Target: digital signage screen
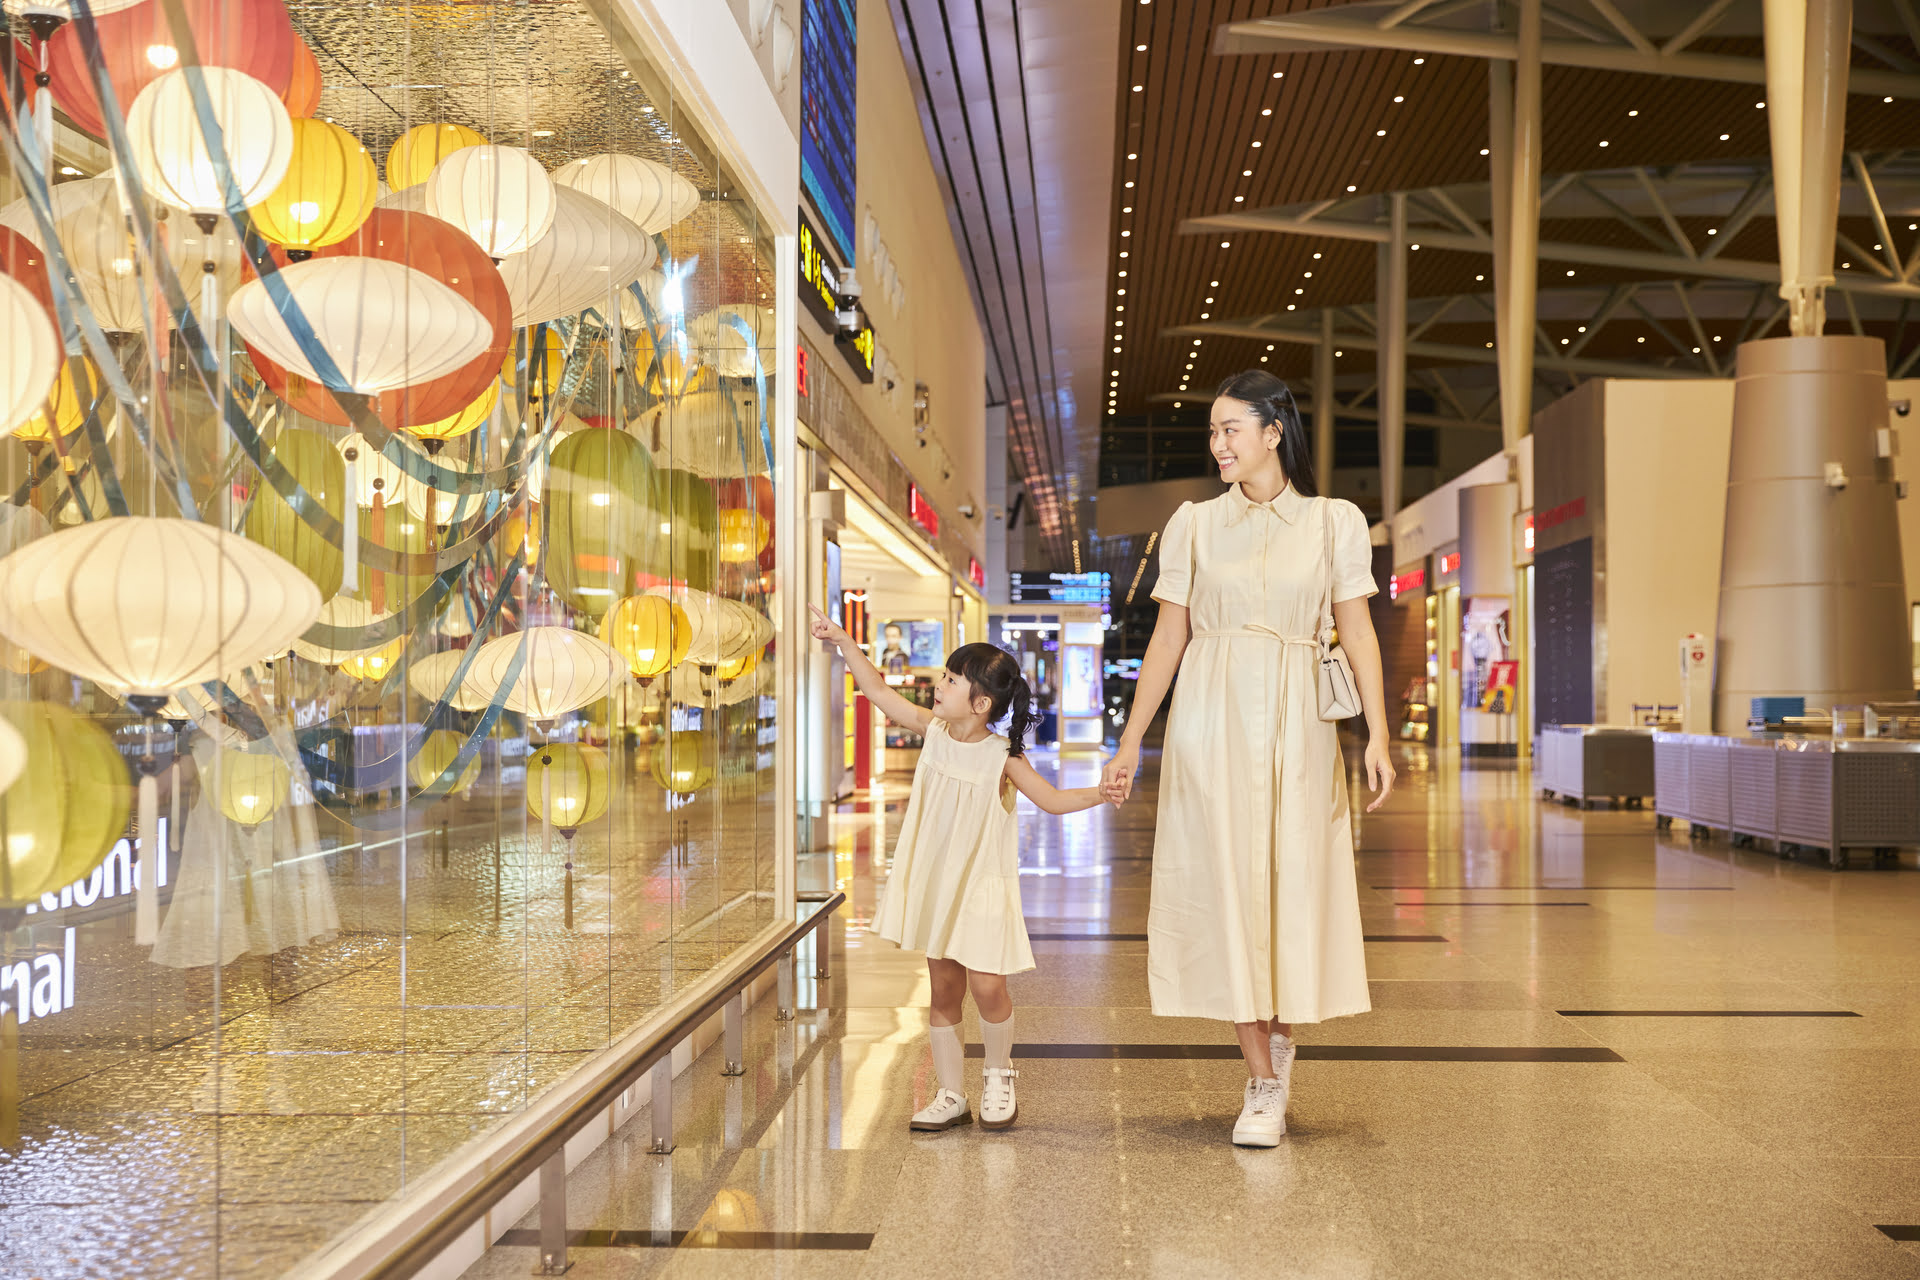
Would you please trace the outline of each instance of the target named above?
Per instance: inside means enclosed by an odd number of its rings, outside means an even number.
[[[856,19],[853,0],[804,0],[801,45],[801,178],[806,194],[824,222],[826,236],[845,264],[854,263],[854,208],[856,196]]]

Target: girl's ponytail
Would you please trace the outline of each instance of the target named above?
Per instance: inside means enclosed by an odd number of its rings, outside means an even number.
[[[1027,735],[1037,723],[1039,716],[1032,706],[1032,696],[1030,688],[1024,678],[1017,677],[1011,696],[1010,714],[1006,734],[1009,741],[1009,755],[1016,758],[1024,756]]]
[[[976,642],[962,646],[949,655],[946,665],[949,671],[968,682],[973,695],[986,697],[990,704],[987,720],[989,725],[998,724],[1005,717],[1010,757],[1024,756],[1026,738],[1041,717],[1034,708],[1032,692],[1023,675],[1019,661],[1011,653],[989,644]]]

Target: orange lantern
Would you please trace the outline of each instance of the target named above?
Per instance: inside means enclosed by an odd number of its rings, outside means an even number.
[[[317,59],[309,46],[296,35],[293,62],[288,86],[280,96],[292,117],[311,118],[317,110],[324,85]]]

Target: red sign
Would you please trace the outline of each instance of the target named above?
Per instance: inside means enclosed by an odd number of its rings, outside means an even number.
[[[1559,505],[1537,516],[1535,522],[1536,529],[1542,531],[1581,517],[1585,515],[1585,498],[1581,497]]]
[[[1441,556],[1438,562],[1438,573],[1442,576],[1456,572],[1459,568],[1461,556],[1459,552]]]
[[[985,574],[984,569],[975,558],[970,556],[968,563],[968,578],[977,588],[984,589],[985,583]]]
[[[798,347],[796,351],[797,363],[796,369],[797,375],[797,394],[803,397],[809,396],[808,377],[807,350],[803,347]]]
[[[909,512],[912,519],[931,537],[937,537],[939,529],[939,518],[937,513],[915,484],[909,484]]]
[[[1525,550],[1532,551],[1535,547],[1535,523],[1534,516],[1530,514],[1525,517],[1524,524],[1523,541]]]
[[[1391,576],[1389,583],[1389,592],[1390,600],[1397,600],[1400,595],[1423,589],[1426,582],[1426,574],[1423,568]]]

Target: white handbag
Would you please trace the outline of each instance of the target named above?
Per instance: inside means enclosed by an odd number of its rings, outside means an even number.
[[[1332,610],[1335,572],[1333,559],[1332,500],[1323,498],[1321,504],[1325,538],[1327,583],[1321,627],[1318,632],[1318,708],[1320,718],[1325,721],[1338,721],[1361,715],[1361,701],[1350,662],[1341,645],[1329,642],[1335,625]]]

